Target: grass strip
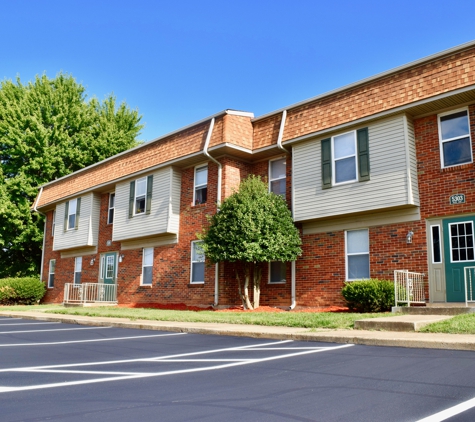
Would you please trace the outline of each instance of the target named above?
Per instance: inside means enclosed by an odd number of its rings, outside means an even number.
[[[419,332],[434,333],[464,334],[475,334],[475,313],[469,314],[463,314],[455,316],[449,319],[430,324],[422,328]]]

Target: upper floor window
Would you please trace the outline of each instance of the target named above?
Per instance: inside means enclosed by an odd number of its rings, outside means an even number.
[[[54,286],[55,271],[56,261],[55,259],[51,259],[49,262],[48,282],[48,288],[53,288]]]
[[[131,182],[130,183],[129,210],[129,219],[136,215],[147,214],[151,214],[151,206],[153,183],[153,175],[143,177]],[[114,200],[115,202],[115,195]]]
[[[468,113],[467,109],[455,112],[445,113],[439,116],[439,128],[440,148],[442,167],[447,167],[470,163],[472,162],[472,151]]]
[[[321,141],[322,189],[330,188],[335,185],[356,181],[365,181],[370,179],[369,158],[369,147],[368,128],[363,128],[356,131],[349,132],[326,139]]]
[[[352,280],[367,279],[370,277],[369,258],[369,233],[368,229],[363,229],[359,230],[346,231],[346,256],[347,280]]]
[[[80,284],[81,282],[82,262],[82,257],[76,257],[75,260],[74,279],[74,284]]]
[[[141,285],[147,285],[151,286],[152,284],[153,262],[153,256],[154,248],[144,248],[143,250],[142,281]]]
[[[77,229],[79,220],[80,204],[81,198],[77,198],[67,201],[65,207],[65,230]]]
[[[191,253],[191,283],[204,283],[205,267],[205,255],[203,250],[201,246],[203,241],[193,241],[191,244],[192,248]]]
[[[286,162],[285,158],[283,159],[273,160],[269,162],[269,190],[277,195],[282,195],[285,200],[286,192]]]
[[[114,219],[115,201],[115,193],[110,193],[109,195],[108,214],[108,220],[107,222],[108,224],[112,224]]]
[[[199,167],[195,168],[194,181],[194,199],[193,203],[194,205],[206,203],[207,201],[207,193],[208,171],[208,166]]]

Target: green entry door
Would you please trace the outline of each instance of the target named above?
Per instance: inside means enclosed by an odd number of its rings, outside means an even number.
[[[464,268],[475,266],[474,245],[474,224],[475,218],[471,216],[470,217],[449,219],[444,220],[443,224],[444,236],[444,246],[446,281],[446,290],[447,302],[465,302]]]
[[[115,284],[116,278],[117,255],[115,252],[113,253],[106,253],[104,256],[104,274],[103,281],[104,279],[104,284]]]

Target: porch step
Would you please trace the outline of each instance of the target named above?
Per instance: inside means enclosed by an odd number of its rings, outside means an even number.
[[[355,321],[354,328],[360,330],[382,330],[386,331],[409,332],[419,331],[423,327],[429,324],[451,318],[453,316],[443,315],[403,315],[401,316],[387,317],[364,319]]]
[[[394,307],[392,308],[392,312],[399,312],[408,315],[447,315],[451,316],[470,313],[475,313],[475,307],[471,306],[464,307],[464,305],[454,304],[447,305],[445,304],[428,304],[428,306]]]

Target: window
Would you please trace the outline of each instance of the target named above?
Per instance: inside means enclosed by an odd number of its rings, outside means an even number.
[[[208,170],[208,166],[200,167],[195,168],[194,185],[194,199],[193,204],[195,205],[202,204],[207,202],[207,192]]]
[[[67,201],[65,207],[65,221],[64,226],[65,230],[70,230],[77,229],[78,227],[80,207],[80,198],[78,198]]]
[[[153,260],[153,253],[154,249],[152,248],[144,248],[143,251],[142,277],[142,285],[146,285],[151,286],[152,284]]]
[[[82,262],[82,257],[76,257],[75,260],[74,279],[74,284],[80,284],[81,282]]]
[[[129,208],[129,219],[136,215],[147,214],[151,214],[151,204],[153,184],[153,175],[143,177],[131,182],[130,183]],[[114,197],[114,203],[115,201],[115,195]]]
[[[439,225],[438,225],[431,226],[432,250],[432,263],[442,263],[441,246],[440,231],[440,227]]]
[[[52,216],[52,236],[54,236],[55,224],[56,215],[56,211],[54,209]]]
[[[459,165],[472,162],[472,150],[469,125],[468,110],[463,110],[447,114],[439,115],[439,128],[440,146],[442,167],[447,167]]]
[[[49,261],[49,265],[48,284],[48,288],[53,288],[54,286],[54,281],[55,271],[56,261],[57,260],[53,259]]]
[[[109,196],[108,216],[108,220],[107,222],[108,224],[112,224],[114,219],[115,201],[115,193],[110,193]]]
[[[357,181],[362,182],[370,179],[369,156],[369,145],[368,128],[363,128],[358,130],[335,136],[321,141],[321,162],[322,188],[327,189],[339,184]]]
[[[275,261],[269,263],[269,283],[285,283],[286,281],[286,272],[287,266],[285,262]]]
[[[361,229],[363,230],[346,231],[346,257],[347,279],[348,280],[368,279],[370,275],[369,266],[369,233],[367,229]]]
[[[205,255],[202,249],[201,244],[202,246],[202,241],[192,241],[191,262],[191,283],[204,283],[205,263]]]
[[[451,262],[459,262],[474,261],[474,242],[473,223],[469,221],[460,223],[449,224],[451,248]]]
[[[282,195],[285,200],[286,192],[286,159],[279,159],[277,160],[270,161],[269,176],[269,190],[277,195]]]

